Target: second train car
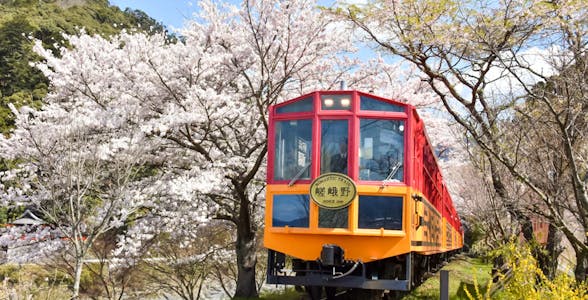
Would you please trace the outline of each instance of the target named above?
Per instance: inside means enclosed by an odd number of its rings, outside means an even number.
[[[346,289],[363,297],[378,298],[384,290],[409,290],[420,281],[425,273],[463,245],[462,226],[444,182],[433,150],[425,132],[425,127],[415,108],[408,104],[357,91],[317,91],[270,107],[269,119],[268,159],[264,245],[268,250],[267,283],[305,286],[313,299],[325,291],[328,298],[332,298],[337,289]]]

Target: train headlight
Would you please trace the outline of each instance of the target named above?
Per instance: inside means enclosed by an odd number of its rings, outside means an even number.
[[[332,107],[334,103],[334,100],[331,98],[325,98],[323,101],[324,105],[327,107]]]
[[[349,98],[342,98],[341,101],[341,106],[344,107],[349,107],[350,103],[351,102]]]

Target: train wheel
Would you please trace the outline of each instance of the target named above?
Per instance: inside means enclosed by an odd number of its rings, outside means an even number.
[[[320,300],[322,295],[322,287],[320,286],[305,286],[305,289],[308,295],[311,300]]]
[[[423,257],[422,257],[418,255],[412,255],[411,259],[411,276],[412,274],[410,290],[411,288],[411,290],[421,284],[423,281],[424,274],[426,273],[426,262]]]
[[[387,300],[396,300],[401,299],[406,296],[409,292],[405,291],[390,291],[387,293],[385,293],[382,299]]]
[[[326,293],[327,300],[335,300],[336,298],[336,288],[334,287],[325,287],[325,295]]]
[[[379,290],[357,289],[351,289],[348,293],[349,297],[346,299],[353,299],[378,300],[382,299],[383,290]]]

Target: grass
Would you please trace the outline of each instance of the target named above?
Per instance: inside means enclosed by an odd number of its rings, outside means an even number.
[[[305,294],[297,291],[292,287],[288,287],[285,289],[277,290],[269,292],[262,293],[260,296],[260,299],[265,300],[297,300],[304,299]]]
[[[468,299],[465,290],[466,288],[475,297],[476,284],[480,294],[484,294],[486,288],[491,276],[492,265],[478,258],[471,258],[464,256],[459,256],[441,269],[449,271],[449,298],[453,300],[458,299]],[[436,272],[434,276],[430,278],[409,294],[403,297],[402,300],[427,299],[440,299],[440,272]]]

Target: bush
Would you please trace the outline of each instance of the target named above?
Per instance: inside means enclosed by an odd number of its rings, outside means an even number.
[[[558,274],[553,280],[548,279],[539,267],[531,252],[531,247],[527,244],[520,244],[513,240],[493,253],[496,257],[500,256],[505,263],[506,268],[506,272],[499,274],[499,280],[492,289],[492,282],[490,282],[486,292],[482,293],[478,291],[466,291],[469,299],[489,299],[495,292],[497,296],[491,298],[510,299],[585,299],[588,297],[588,284],[585,282],[576,282],[574,278],[566,274],[562,273]],[[498,291],[499,287],[503,287],[502,291]]]
[[[67,275],[60,272],[50,272],[39,266],[33,265],[19,265],[9,264],[0,266],[0,278],[2,282],[0,286],[0,299],[66,299],[71,296],[67,287]]]

